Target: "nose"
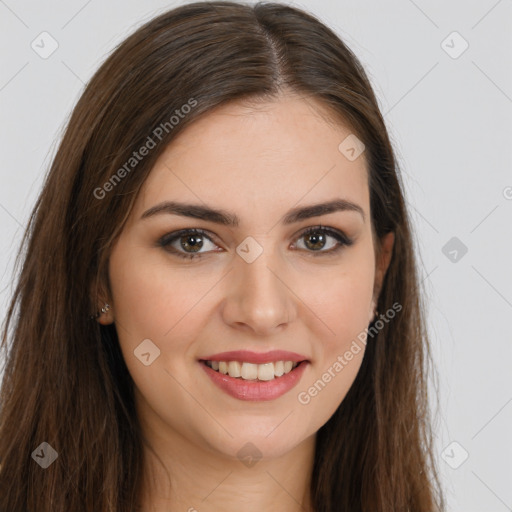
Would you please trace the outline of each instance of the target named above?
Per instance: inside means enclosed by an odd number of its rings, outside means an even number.
[[[234,267],[227,277],[228,281],[222,313],[224,321],[231,326],[257,335],[268,336],[284,328],[296,317],[296,296],[293,292],[293,283],[286,282],[294,279],[290,272],[286,272],[286,263],[273,252],[265,248],[257,259],[249,263],[241,257],[237,256],[234,261]]]

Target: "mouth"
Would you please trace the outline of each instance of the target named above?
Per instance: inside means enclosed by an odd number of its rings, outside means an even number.
[[[210,356],[214,359],[199,359],[198,363],[215,386],[235,399],[246,401],[269,401],[277,399],[292,390],[300,381],[310,362],[304,359],[295,361],[284,359],[269,361],[267,357],[260,354],[257,358],[264,360],[259,363],[229,359],[226,354]]]
[[[223,375],[226,375],[232,378],[247,381],[271,381],[279,379],[293,371],[298,367],[307,363],[307,360],[298,361],[282,360],[260,364],[234,360],[230,361],[204,360],[200,360],[200,362],[214,371]]]

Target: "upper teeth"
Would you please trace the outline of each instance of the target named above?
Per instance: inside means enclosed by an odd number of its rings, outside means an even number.
[[[261,364],[255,364],[246,362],[230,361],[215,361],[207,360],[206,365],[223,374],[227,374],[231,377],[240,378],[247,380],[259,380],[268,381],[288,373],[299,364],[298,362],[286,361],[280,361]]]

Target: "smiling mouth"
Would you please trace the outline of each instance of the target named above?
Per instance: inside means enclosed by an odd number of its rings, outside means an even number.
[[[293,371],[298,366],[307,361],[294,362],[290,361],[278,361],[261,364],[257,364],[237,361],[221,361],[201,360],[201,362],[213,370],[217,372],[237,379],[251,381],[271,381],[279,378]]]

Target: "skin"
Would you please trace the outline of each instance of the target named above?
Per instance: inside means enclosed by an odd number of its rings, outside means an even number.
[[[115,322],[123,355],[135,383],[137,411],[147,445],[142,501],[143,511],[243,511],[279,510],[287,512],[311,510],[309,489],[316,434],[337,409],[355,379],[364,355],[364,346],[308,404],[299,403],[298,392],[307,391],[368,326],[391,255],[394,238],[392,233],[382,239],[382,255],[377,262],[371,228],[366,163],[363,155],[351,162],[337,148],[351,132],[346,126],[328,121],[320,103],[289,94],[270,102],[256,104],[232,103],[213,111],[183,131],[163,152],[144,184],[125,227],[111,252],[109,274],[112,296],[103,298],[113,307],[98,320],[104,324]],[[276,400],[255,402],[237,400],[215,387],[201,367],[198,358],[238,348],[262,352],[279,349],[302,353],[310,362],[297,386]],[[140,220],[143,211],[167,199],[206,205],[234,212],[242,219],[238,227],[230,227],[166,213]],[[202,228],[212,235],[211,241],[203,237],[202,260],[183,259],[157,244],[161,236],[185,228]],[[365,213],[365,221],[358,212],[341,211],[287,225],[280,223],[287,210],[340,197],[359,204]],[[311,235],[300,237],[305,228],[321,225],[340,230],[355,242],[329,257],[326,253],[339,243],[329,235],[316,252]],[[250,265],[236,253],[236,247],[250,235],[263,247],[263,253]],[[160,350],[160,356],[146,367],[133,353],[137,346],[148,337]],[[263,456],[252,468],[242,464],[236,453],[248,442],[252,442]],[[191,252],[187,237],[171,244],[180,252]]]

